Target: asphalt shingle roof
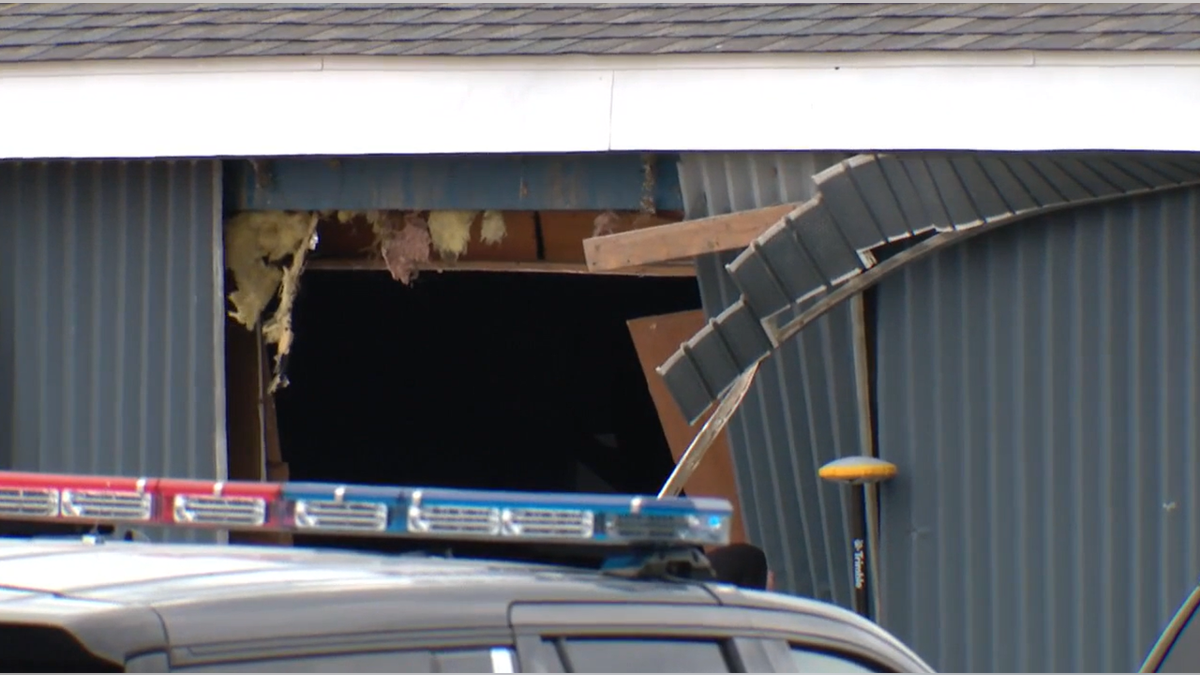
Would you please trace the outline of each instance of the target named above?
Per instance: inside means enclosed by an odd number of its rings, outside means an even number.
[[[793,4],[457,4],[0,4],[0,62],[68,60],[313,55],[474,55],[746,53],[1056,50],[1190,50],[1200,48],[1200,4]]]

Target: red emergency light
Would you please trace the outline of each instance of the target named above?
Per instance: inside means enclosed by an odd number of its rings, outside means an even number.
[[[243,529],[282,528],[280,505],[282,488],[279,484],[65,475],[16,472],[0,472],[0,519],[34,520],[49,519],[85,524],[117,523]]]
[[[154,504],[153,487],[146,479],[81,476],[63,476],[29,473],[6,472],[0,484],[0,516],[31,518],[51,518],[85,522],[117,520],[124,522],[146,522],[152,518]]]
[[[160,496],[161,512],[156,519],[164,524],[192,526],[208,526],[232,529],[282,529],[285,525],[281,502],[282,486],[277,484],[246,482],[219,482],[192,480],[159,479],[153,489]]]

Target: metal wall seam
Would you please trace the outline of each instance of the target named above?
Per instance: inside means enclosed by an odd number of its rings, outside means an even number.
[[[817,469],[827,461],[859,452],[860,442],[855,410],[854,367],[850,313],[839,307],[765,361],[745,401],[727,427],[748,537],[766,551],[780,590],[851,606],[851,581],[846,520],[846,492],[817,478]],[[681,156],[679,175],[687,218],[694,218],[810,199],[816,191],[811,177],[846,157],[839,154],[795,153],[692,153]],[[697,274],[706,315],[713,318],[740,296],[723,266],[739,252],[701,256],[697,261]]]
[[[217,458],[224,448],[222,263],[220,166],[211,161],[0,162],[0,238],[12,263],[0,270],[0,345],[0,391],[6,390],[11,406],[0,409],[0,457],[13,469],[54,472],[207,478],[223,477]]]
[[[882,487],[884,624],[943,672],[1130,672],[1137,669],[1155,638],[1196,580],[1200,553],[1200,382],[1200,190],[1191,188],[1039,216],[935,254],[878,285],[876,348],[879,452],[899,467],[899,477]]]
[[[214,473],[217,480],[228,480],[227,402],[225,325],[226,319],[224,235],[224,196],[223,181],[224,163],[215,161],[211,163],[211,183],[217,192],[210,205],[211,213],[210,218],[211,284],[214,291],[211,295],[212,309],[212,355],[214,366],[213,407],[213,443]]]

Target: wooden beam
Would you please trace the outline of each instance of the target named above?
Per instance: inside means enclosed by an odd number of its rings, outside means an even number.
[[[692,264],[667,264],[633,267],[614,270],[592,271],[584,263],[574,263],[468,260],[461,260],[457,262],[430,261],[416,265],[419,271],[444,272],[460,271],[493,272],[553,273],[562,274],[593,274],[619,276],[663,277],[695,277],[695,270]],[[378,258],[315,258],[306,262],[306,270],[346,270],[387,271],[386,265]]]
[[[800,206],[797,202],[732,213],[585,239],[583,243],[588,269],[594,272],[610,271],[693,257],[707,253],[745,248],[758,236]]]

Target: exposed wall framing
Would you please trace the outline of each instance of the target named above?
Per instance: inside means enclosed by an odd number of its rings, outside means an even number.
[[[270,393],[286,385],[286,360],[293,339],[290,314],[305,265],[311,262],[316,269],[385,270],[398,282],[409,284],[424,270],[450,271],[454,270],[589,273],[583,249],[583,239],[601,234],[621,233],[678,221],[682,215],[645,210],[633,212],[503,212],[495,210],[371,211],[332,210],[328,211],[245,211],[232,216],[225,225],[226,264],[231,276],[229,316],[250,331],[261,330],[266,343],[275,350],[275,366],[269,389]],[[617,273],[650,276],[693,276],[693,267],[687,263],[626,268]]]

